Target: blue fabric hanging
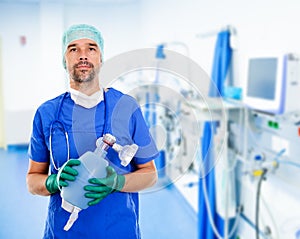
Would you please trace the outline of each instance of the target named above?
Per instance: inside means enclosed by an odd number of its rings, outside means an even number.
[[[229,67],[231,62],[232,50],[230,46],[230,31],[221,31],[218,35],[215,50],[211,79],[211,83],[209,91],[209,97],[218,97],[223,96],[224,90],[224,84]],[[214,233],[210,223],[203,193],[203,181],[202,177],[199,177],[199,211],[198,215],[199,231],[199,239],[217,239],[217,237]],[[214,160],[213,143],[213,137],[217,126],[217,122],[205,122],[202,143],[202,160],[206,170],[210,169],[206,165],[213,165]],[[223,237],[224,225],[224,220],[217,214],[216,209],[215,179],[215,172],[213,168],[208,172],[206,172],[205,181],[211,208],[212,216],[219,232]]]
[[[232,54],[232,49],[230,46],[230,32],[228,31],[223,31],[218,34],[216,45],[215,48],[215,52],[212,71],[211,79],[213,83],[214,83],[216,87],[210,87],[209,92],[209,96],[212,97],[216,97],[223,96],[224,92],[224,84],[229,67],[230,67]]]

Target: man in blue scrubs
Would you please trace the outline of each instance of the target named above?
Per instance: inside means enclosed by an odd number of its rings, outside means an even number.
[[[63,38],[63,64],[69,75],[70,90],[42,104],[37,110],[33,122],[33,128],[29,148],[29,162],[27,178],[28,190],[33,194],[45,196],[50,196],[48,211],[44,234],[44,238],[101,239],[115,238],[130,239],[140,238],[138,192],[155,184],[157,176],[154,160],[158,155],[157,149],[148,129],[139,106],[133,98],[112,88],[103,89],[99,82],[99,74],[103,57],[103,39],[100,32],[93,26],[81,24],[72,26],[65,31]],[[77,173],[76,169],[80,164],[79,158],[86,152],[96,150],[96,139],[107,133],[113,134],[120,145],[137,144],[139,148],[135,156],[128,166],[122,166],[116,152],[112,149],[108,150],[107,158],[109,162],[107,169],[107,177],[100,179],[96,178],[89,180],[90,184],[84,187],[86,192],[84,196],[90,199],[88,208],[81,211],[78,218],[69,230],[63,230],[71,214],[61,207],[62,200],[59,188],[67,187],[69,182],[76,181]]]

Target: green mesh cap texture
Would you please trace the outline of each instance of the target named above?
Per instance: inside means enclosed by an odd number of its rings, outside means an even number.
[[[104,41],[102,36],[100,32],[93,26],[85,24],[76,24],[78,25],[73,25],[71,26],[64,32],[63,37],[62,45],[63,61],[63,65],[66,70],[66,66],[65,55],[68,45],[72,42],[76,40],[83,39],[88,39],[92,40],[97,43],[97,44],[100,49],[101,53],[101,57],[103,60],[103,49]]]

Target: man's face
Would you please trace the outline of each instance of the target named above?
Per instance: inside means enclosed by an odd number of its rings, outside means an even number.
[[[73,41],[69,44],[66,52],[65,57],[67,68],[71,78],[76,82],[87,82],[91,81],[96,78],[98,81],[98,75],[100,70],[101,64],[101,54],[100,50],[98,46],[94,41],[87,39],[81,39]]]

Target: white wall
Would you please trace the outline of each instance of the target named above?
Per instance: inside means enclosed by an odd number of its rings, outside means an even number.
[[[1,18],[0,25],[0,34],[2,38],[2,45],[3,49],[2,56],[3,81],[5,105],[5,109],[15,110],[19,110],[31,108],[31,103],[34,102],[37,89],[35,86],[36,91],[31,90],[33,85],[40,84],[38,80],[40,76],[36,73],[39,68],[39,53],[38,49],[40,49],[38,5],[33,4],[29,6],[25,5],[9,4],[0,3]],[[20,36],[26,36],[27,45],[23,46],[20,43]]]
[[[215,39],[214,35],[207,38],[196,38],[197,33],[203,34],[218,31],[223,27],[227,25],[231,25],[237,28],[239,69],[240,73],[239,80],[244,81],[245,58],[249,55],[262,54],[275,54],[282,52],[300,52],[300,34],[299,27],[300,17],[299,13],[300,9],[300,2],[296,0],[267,0],[261,1],[257,0],[251,1],[225,0],[227,1],[214,0],[210,1],[200,0],[188,0],[182,1],[162,0],[153,0],[151,1],[143,1],[143,36],[147,36],[145,39],[146,45],[156,44],[159,42],[180,41],[185,43],[190,47],[190,57],[200,64],[207,73],[211,73],[211,66],[213,55]]]
[[[4,98],[4,106],[5,142],[9,144],[10,142],[7,136],[20,139],[21,134],[24,142],[28,137],[31,115],[29,112],[22,120],[23,113],[19,114],[15,114],[15,112],[22,112],[31,110],[38,98],[39,87],[41,83],[39,71],[40,65],[39,49],[40,49],[38,5],[34,4],[30,5],[8,4],[0,3],[0,33],[2,40],[2,82]],[[26,45],[21,45],[20,40],[20,36],[26,36]],[[19,123],[11,126],[6,124],[11,122],[11,117],[14,117],[14,121],[18,121]],[[16,135],[11,135],[11,127],[19,133]]]
[[[0,3],[0,35],[3,40],[2,68],[3,82],[6,140],[6,144],[27,143],[29,138],[31,129],[32,119],[35,109],[44,101],[54,97],[66,90],[67,86],[67,81],[65,72],[62,66],[61,41],[63,31],[72,24],[81,23],[92,24],[102,30],[105,40],[105,50],[104,57],[107,59],[113,56],[140,46],[141,40],[139,39],[141,30],[140,19],[140,5],[133,1],[128,3],[116,4],[93,4],[85,5],[80,3],[74,4],[64,4],[59,1],[41,1],[41,3]],[[26,44],[22,45],[20,41],[21,36],[26,36]]]
[[[2,148],[6,146],[5,139],[4,134],[5,136],[4,129],[5,131],[4,122],[4,106],[3,101],[4,97],[3,94],[2,77],[2,61],[1,63],[2,57],[2,40],[0,36],[0,148]]]

